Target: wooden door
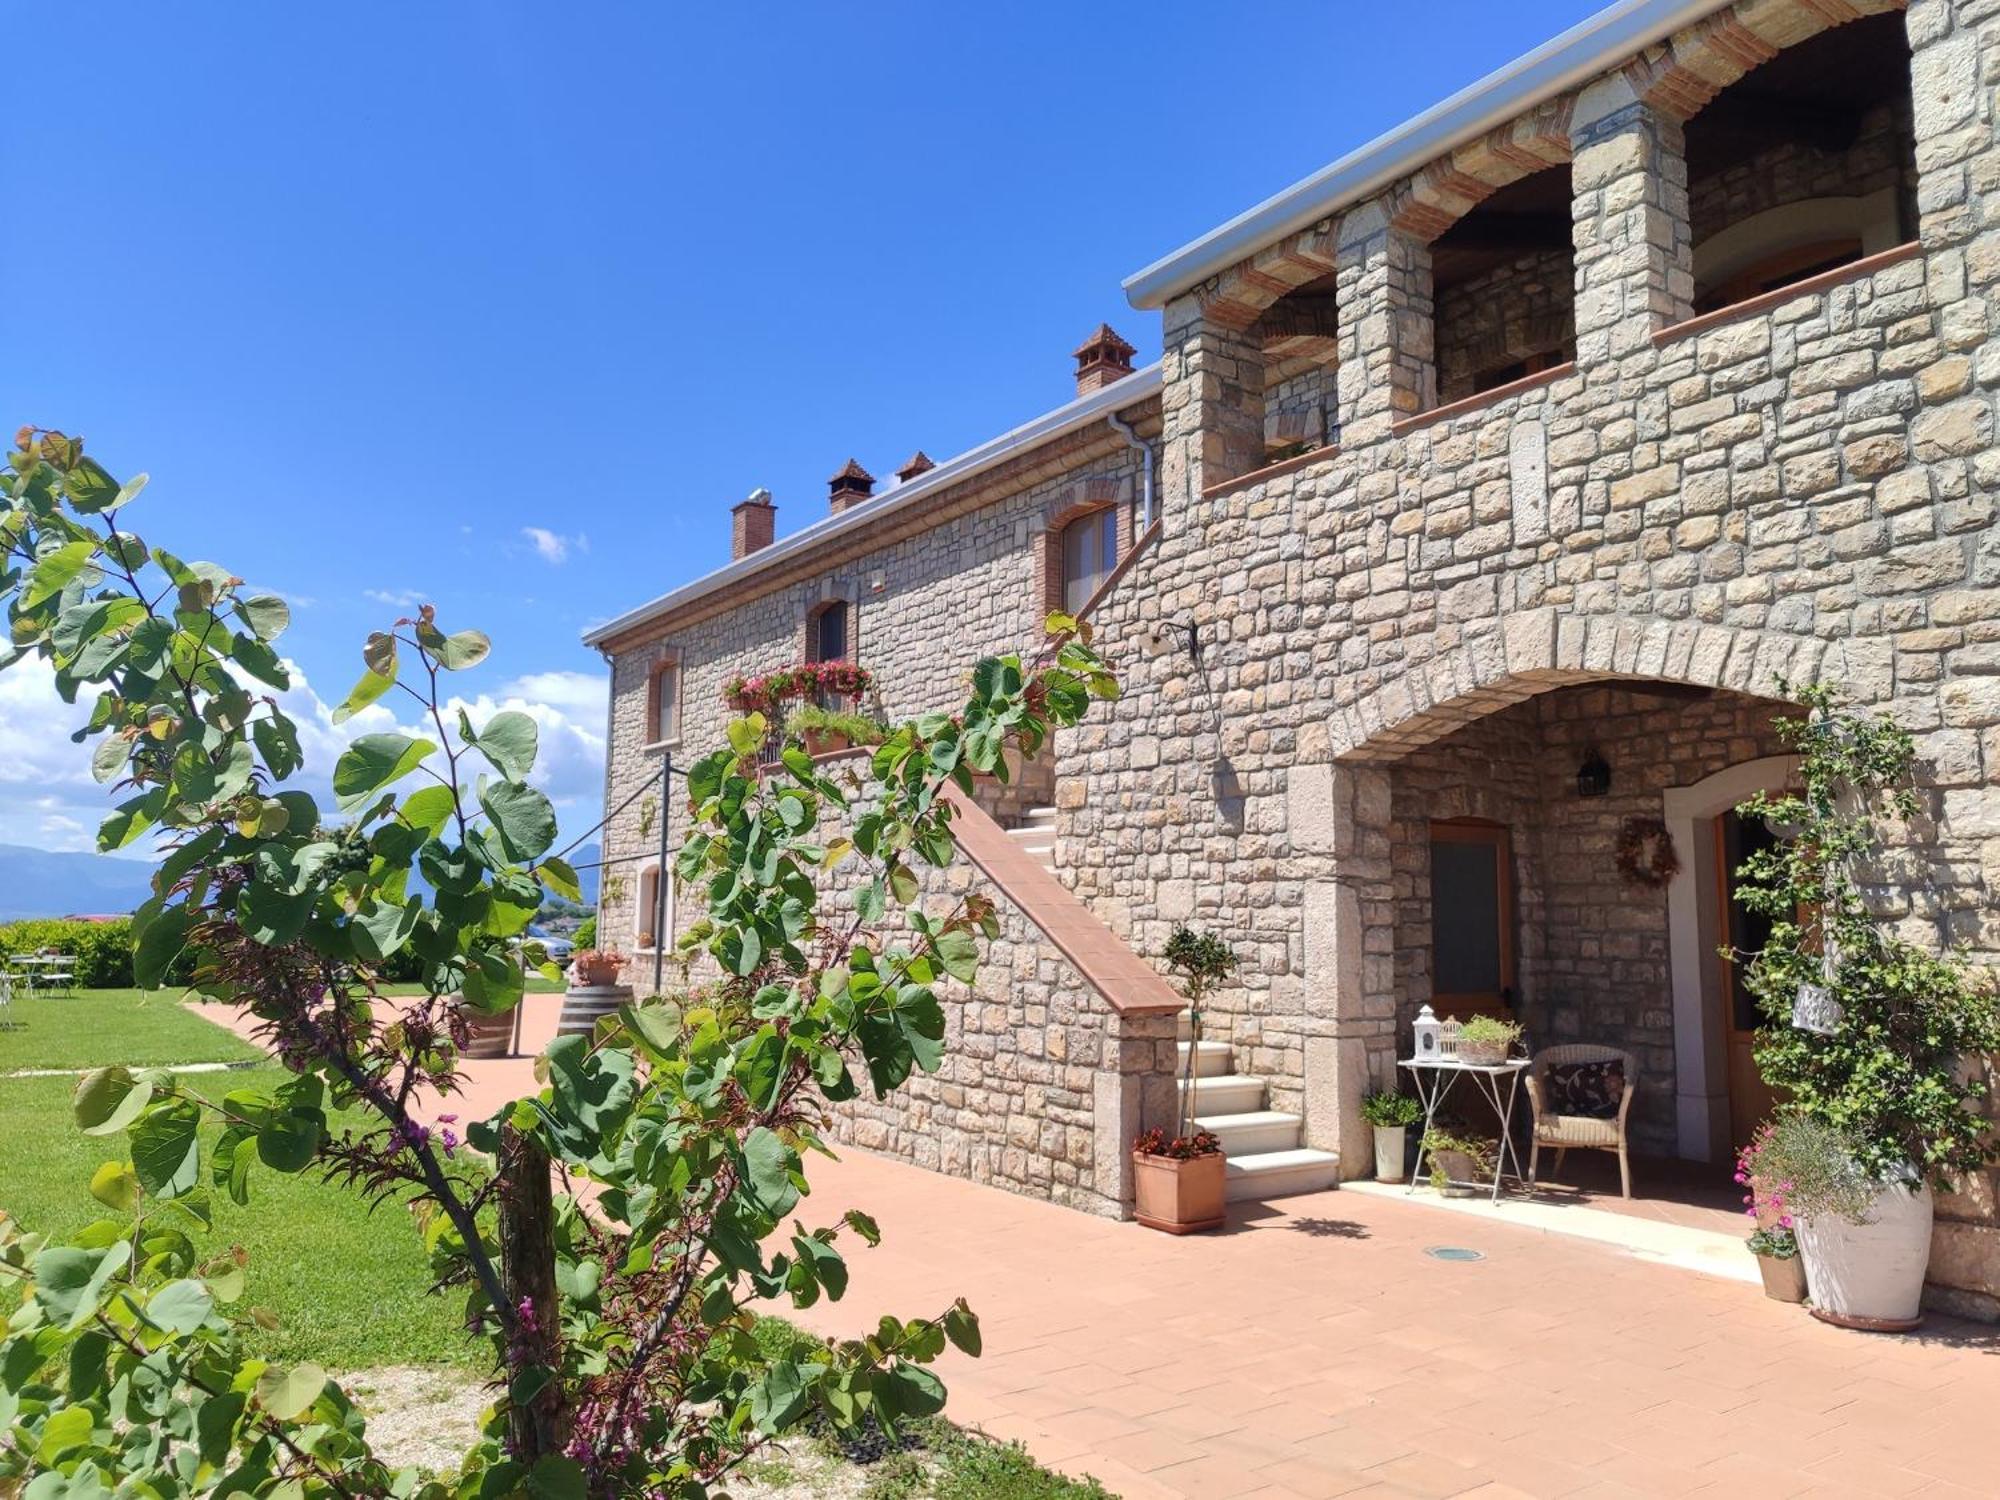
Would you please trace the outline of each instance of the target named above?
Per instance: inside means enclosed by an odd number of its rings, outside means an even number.
[[[1511,839],[1506,825],[1471,819],[1434,821],[1430,826],[1432,949],[1432,1006],[1438,1016],[1465,1019],[1478,1013],[1512,1020],[1515,989],[1515,955]]]
[[[1731,951],[1746,956],[1742,963],[1722,956],[1720,994],[1727,1059],[1726,1066],[1732,1145],[1741,1148],[1770,1113],[1778,1097],[1758,1071],[1754,1058],[1754,1034],[1761,1023],[1757,1002],[1745,981],[1747,956],[1759,951],[1770,938],[1771,918],[1748,910],[1735,899],[1736,872],[1746,857],[1777,842],[1761,820],[1745,820],[1732,810],[1715,819],[1718,927]]]

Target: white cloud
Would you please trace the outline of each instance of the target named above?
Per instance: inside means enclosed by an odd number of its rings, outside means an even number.
[[[369,601],[398,609],[413,609],[426,601],[426,595],[418,591],[405,589],[388,590],[370,588],[363,590],[363,597]]]
[[[55,692],[52,670],[36,658],[26,658],[0,674],[0,841],[53,850],[94,849],[95,829],[116,798],[93,780],[89,768],[91,744],[73,744],[68,736],[88,721],[89,703],[65,704]],[[445,722],[455,735],[457,709],[464,708],[476,727],[504,708],[527,713],[539,727],[540,753],[529,779],[554,802],[567,842],[585,831],[601,814],[608,684],[601,675],[555,670],[525,675],[503,683],[496,691],[452,699],[443,706]],[[435,740],[436,729],[407,694],[395,693],[336,726],[332,708],[293,662],[292,687],[275,697],[297,725],[306,766],[288,785],[310,791],[329,809],[332,767],[349,742],[363,733],[398,731]],[[143,838],[125,853],[144,858],[152,852]],[[465,777],[469,783],[483,765],[475,755]]]
[[[559,565],[565,562],[573,551],[580,553],[589,552],[588,536],[582,533],[570,536],[536,526],[522,527],[522,535],[526,537],[541,558],[552,565]]]

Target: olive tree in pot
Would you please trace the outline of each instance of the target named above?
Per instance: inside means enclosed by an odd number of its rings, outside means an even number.
[[[1756,955],[1736,954],[1765,1018],[1754,1051],[1759,1070],[1784,1100],[1774,1141],[1758,1167],[1792,1183],[1788,1196],[1817,1316],[1848,1327],[1905,1330],[1918,1321],[1932,1228],[1933,1194],[1995,1159],[1984,1082],[1973,1063],[2000,1047],[2000,1011],[1989,976],[1977,976],[1960,953],[1934,953],[1895,933],[1868,905],[1863,884],[1882,851],[1881,818],[1907,823],[1920,809],[1909,778],[1915,750],[1911,736],[1889,718],[1845,711],[1825,685],[1791,690],[1806,712],[1777,726],[1800,760],[1797,790],[1753,798],[1738,810],[1781,833],[1775,846],[1751,854],[1739,871],[1739,900],[1771,920],[1770,938]],[[1797,1149],[1781,1169],[1773,1152],[1780,1139]]]
[[[1367,1095],[1362,1102],[1362,1115],[1373,1128],[1376,1179],[1387,1184],[1404,1181],[1405,1173],[1407,1128],[1422,1118],[1422,1106],[1414,1097],[1393,1092],[1378,1092]]]
[[[1189,1036],[1182,1073],[1176,1124],[1173,1134],[1157,1128],[1144,1132],[1134,1144],[1135,1217],[1144,1226],[1178,1234],[1222,1226],[1226,1196],[1226,1168],[1222,1145],[1213,1133],[1197,1128],[1199,1075],[1205,997],[1237,966],[1234,952],[1218,938],[1183,927],[1172,933],[1163,956],[1180,981],[1189,1002]]]

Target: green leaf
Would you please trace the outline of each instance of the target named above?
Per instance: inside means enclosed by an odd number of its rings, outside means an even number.
[[[411,896],[400,906],[385,900],[377,900],[355,917],[351,927],[356,950],[364,960],[380,963],[399,951],[408,943],[423,909],[421,897]]]
[[[803,1372],[797,1363],[790,1361],[774,1362],[750,1391],[750,1416],[759,1430],[767,1434],[777,1434],[797,1420],[806,1409],[807,1393]]]
[[[199,1110],[191,1101],[174,1100],[151,1110],[132,1126],[131,1134],[134,1170],[143,1189],[157,1197],[173,1198],[193,1189],[199,1178]]]
[[[282,1421],[295,1420],[306,1412],[326,1388],[328,1378],[323,1369],[312,1363],[289,1367],[277,1365],[268,1366],[256,1381],[255,1392],[258,1402],[268,1414]]]
[[[93,1174],[88,1189],[94,1198],[117,1212],[129,1214],[136,1209],[139,1199],[138,1181],[128,1165],[118,1162],[105,1162]]]
[[[340,757],[335,766],[332,783],[338,806],[343,810],[352,810],[380,790],[414,771],[421,762],[438,747],[431,741],[395,733],[379,733],[359,737]]]
[[[548,798],[537,789],[517,781],[502,781],[484,786],[479,793],[480,804],[490,819],[510,860],[518,864],[531,863],[549,849],[556,839],[558,830],[556,814]]]
[[[366,639],[363,649],[364,663],[367,671],[393,679],[397,676],[398,641],[393,632],[372,632]]]
[[[312,1113],[294,1111],[269,1120],[256,1132],[257,1148],[259,1159],[274,1170],[288,1174],[301,1171],[315,1159],[323,1137],[322,1125]]]
[[[526,1477],[526,1493],[534,1500],[589,1500],[584,1471],[574,1460],[559,1454],[544,1454]]]
[[[965,983],[974,983],[977,974],[979,955],[978,947],[973,935],[964,929],[954,928],[938,934],[934,940],[938,958],[947,973]]]
[[[90,1444],[95,1427],[95,1418],[90,1407],[84,1404],[75,1404],[56,1410],[45,1422],[35,1448],[35,1458],[44,1464],[53,1464],[63,1455],[73,1449]],[[47,1491],[50,1495],[69,1496],[77,1492],[74,1485]],[[51,1468],[46,1475],[61,1480],[60,1472]]]
[[[436,652],[440,664],[447,670],[455,671],[468,669],[477,665],[490,654],[491,644],[486,634],[476,629],[467,629],[445,637]]]
[[[944,1330],[952,1344],[968,1355],[977,1357],[982,1353],[983,1343],[977,1316],[962,1301],[946,1312],[944,1319]]]
[[[142,922],[135,919],[136,930],[133,963],[135,983],[143,990],[158,987],[185,946],[186,933],[189,923],[189,914],[185,905],[176,905],[160,911]]]
[[[282,881],[259,877],[244,887],[238,895],[235,912],[238,924],[255,942],[268,946],[280,946],[293,940],[303,931],[312,911],[315,896],[312,890],[287,891]]]
[[[901,1415],[920,1417],[931,1415],[943,1408],[946,1400],[946,1391],[941,1381],[931,1372],[913,1364],[900,1363],[887,1372],[887,1382],[893,1393],[892,1400],[895,1411]]]
[[[766,741],[769,724],[761,714],[752,714],[743,718],[732,720],[727,727],[726,733],[730,747],[739,756],[749,756],[758,751]]]
[[[257,720],[253,725],[251,733],[258,750],[275,779],[286,780],[303,765],[303,756],[295,725],[287,718],[279,716]]]
[[[148,1301],[145,1308],[145,1317],[156,1326],[183,1336],[191,1334],[201,1327],[213,1309],[214,1299],[201,1281],[181,1278],[160,1288]]]
[[[450,822],[456,809],[456,800],[452,789],[442,785],[425,786],[410,794],[397,810],[404,821],[434,836]]]
[[[281,597],[274,595],[262,595],[238,601],[236,608],[238,615],[257,638],[268,642],[283,633],[290,623],[290,608]]]
[[[478,733],[467,737],[504,778],[511,781],[523,781],[536,760],[538,748],[538,727],[531,715],[513,710],[504,710],[494,715]]]
[[[123,1064],[88,1072],[79,1082],[73,1100],[73,1114],[83,1134],[97,1136],[114,1134],[127,1128],[147,1105],[154,1091],[151,1081],[134,1076]]]
[[[583,896],[580,881],[572,866],[562,859],[551,856],[543,859],[536,868],[543,885],[551,891],[571,901],[580,901]]]
[[[792,1175],[797,1159],[796,1152],[768,1127],[756,1126],[745,1138],[743,1149],[744,1163],[744,1181],[761,1212],[775,1218],[787,1213],[798,1202],[799,1192]]]
[[[94,1315],[106,1285],[124,1268],[131,1256],[131,1244],[122,1238],[99,1251],[66,1247],[45,1249],[30,1263],[34,1281],[34,1297],[52,1323],[69,1330],[80,1326]]]
[[[395,683],[395,677],[370,671],[364,672],[341,705],[335,709],[331,717],[334,724],[343,723],[384,696]]]

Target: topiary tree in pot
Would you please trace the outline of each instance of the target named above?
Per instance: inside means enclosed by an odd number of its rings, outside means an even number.
[[[1236,967],[1237,959],[1228,945],[1212,935],[1181,926],[1171,936],[1162,955],[1189,999],[1189,1037],[1182,1072],[1175,1134],[1156,1129],[1144,1132],[1134,1144],[1136,1217],[1142,1225],[1178,1234],[1218,1227],[1225,1221],[1226,1169],[1220,1139],[1197,1126],[1200,1053],[1204,1032],[1203,1007],[1207,995]]]
[[[1833,690],[1818,684],[1787,691],[1806,711],[1779,721],[1778,730],[1800,760],[1796,790],[1753,797],[1738,809],[1781,834],[1775,846],[1751,854],[1738,872],[1738,900],[1772,921],[1770,939],[1756,955],[1735,953],[1766,1020],[1754,1049],[1757,1065],[1783,1100],[1779,1114],[1809,1121],[1841,1140],[1850,1159],[1849,1180],[1866,1188],[1798,1204],[1798,1236],[1819,1317],[1851,1326],[1886,1329],[1914,1327],[1919,1311],[1936,1190],[1996,1159],[1982,1061],[2000,1046],[2000,1011],[1990,976],[1973,971],[1960,952],[1932,953],[1899,935],[1869,906],[1864,881],[1883,855],[1882,820],[1908,823],[1920,810],[1910,779],[1914,740],[1890,718],[1844,710]]]

